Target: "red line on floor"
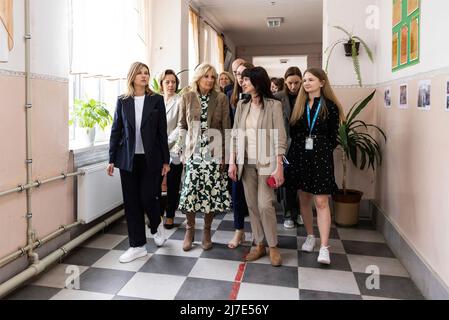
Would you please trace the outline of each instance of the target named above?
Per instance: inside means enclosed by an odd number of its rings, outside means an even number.
[[[234,282],[229,298],[229,300],[236,300],[240,289],[240,287],[243,277],[246,267],[246,262],[242,262],[239,266]],[[244,256],[243,260],[246,260],[246,254],[245,257]]]

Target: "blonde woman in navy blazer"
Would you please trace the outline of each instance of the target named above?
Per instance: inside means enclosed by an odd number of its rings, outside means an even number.
[[[118,259],[122,263],[127,263],[147,255],[144,212],[149,216],[151,229],[156,245],[163,246],[164,240],[161,223],[159,201],[159,195],[162,179],[169,171],[169,153],[167,139],[167,124],[165,107],[163,97],[152,92],[149,87],[150,76],[148,66],[140,62],[135,62],[130,68],[127,79],[127,93],[118,98],[110,139],[109,162],[107,173],[112,176],[114,172],[114,167],[120,169],[120,173],[124,203],[125,213],[128,229],[130,248]]]

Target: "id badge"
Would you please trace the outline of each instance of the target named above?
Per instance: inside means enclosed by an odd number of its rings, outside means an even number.
[[[313,150],[314,146],[314,139],[310,137],[308,137],[307,139],[306,137],[305,149],[308,150]]]

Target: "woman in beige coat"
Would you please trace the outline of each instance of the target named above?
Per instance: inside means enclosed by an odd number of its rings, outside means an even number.
[[[186,172],[181,194],[179,209],[187,215],[187,221],[186,232],[183,247],[183,251],[189,251],[192,247],[192,243],[194,239],[195,213],[200,212],[204,213],[204,226],[202,244],[204,250],[212,249],[211,234],[211,226],[215,212],[221,213],[229,211],[231,207],[230,195],[227,189],[227,178],[224,159],[225,151],[225,134],[230,128],[229,105],[227,97],[219,90],[217,73],[214,67],[208,64],[202,64],[197,69],[191,86],[191,90],[183,95],[180,106],[180,120],[178,124],[180,135],[178,145],[182,152],[182,156],[186,166]]]
[[[281,187],[284,182],[283,165],[283,157],[286,151],[287,143],[281,101],[275,100],[270,89],[270,80],[266,71],[261,66],[244,70],[242,76],[244,78],[242,88],[244,93],[249,94],[250,98],[240,101],[237,107],[232,136],[232,146],[228,173],[231,179],[236,181],[242,178],[251,221],[252,230],[256,246],[246,257],[246,261],[254,261],[266,255],[264,240],[268,242],[271,264],[278,267],[283,263],[278,248],[276,211],[273,204],[276,200],[274,189]],[[273,180],[272,187],[268,186],[267,179]]]

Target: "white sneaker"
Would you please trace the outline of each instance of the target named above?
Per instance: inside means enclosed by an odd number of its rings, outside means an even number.
[[[162,247],[165,242],[166,241],[164,232],[163,223],[161,222],[158,227],[157,230],[156,234],[153,235],[154,239],[154,241],[157,247]]]
[[[119,261],[121,263],[128,263],[133,261],[136,259],[147,256],[148,253],[145,246],[141,246],[143,247],[130,247],[125,253],[120,256]]]
[[[293,229],[295,228],[295,224],[293,220],[289,219],[286,219],[284,222],[284,228],[289,229]]]
[[[322,264],[326,264],[329,265],[330,263],[330,254],[328,248],[330,247],[321,247],[319,253],[319,255],[317,261]]]
[[[315,238],[313,235],[308,235],[306,240],[302,246],[302,251],[308,252],[310,253],[314,251],[316,239]]]
[[[296,221],[298,225],[303,226],[304,224],[303,220],[301,215],[298,215],[297,220],[298,221]]]

